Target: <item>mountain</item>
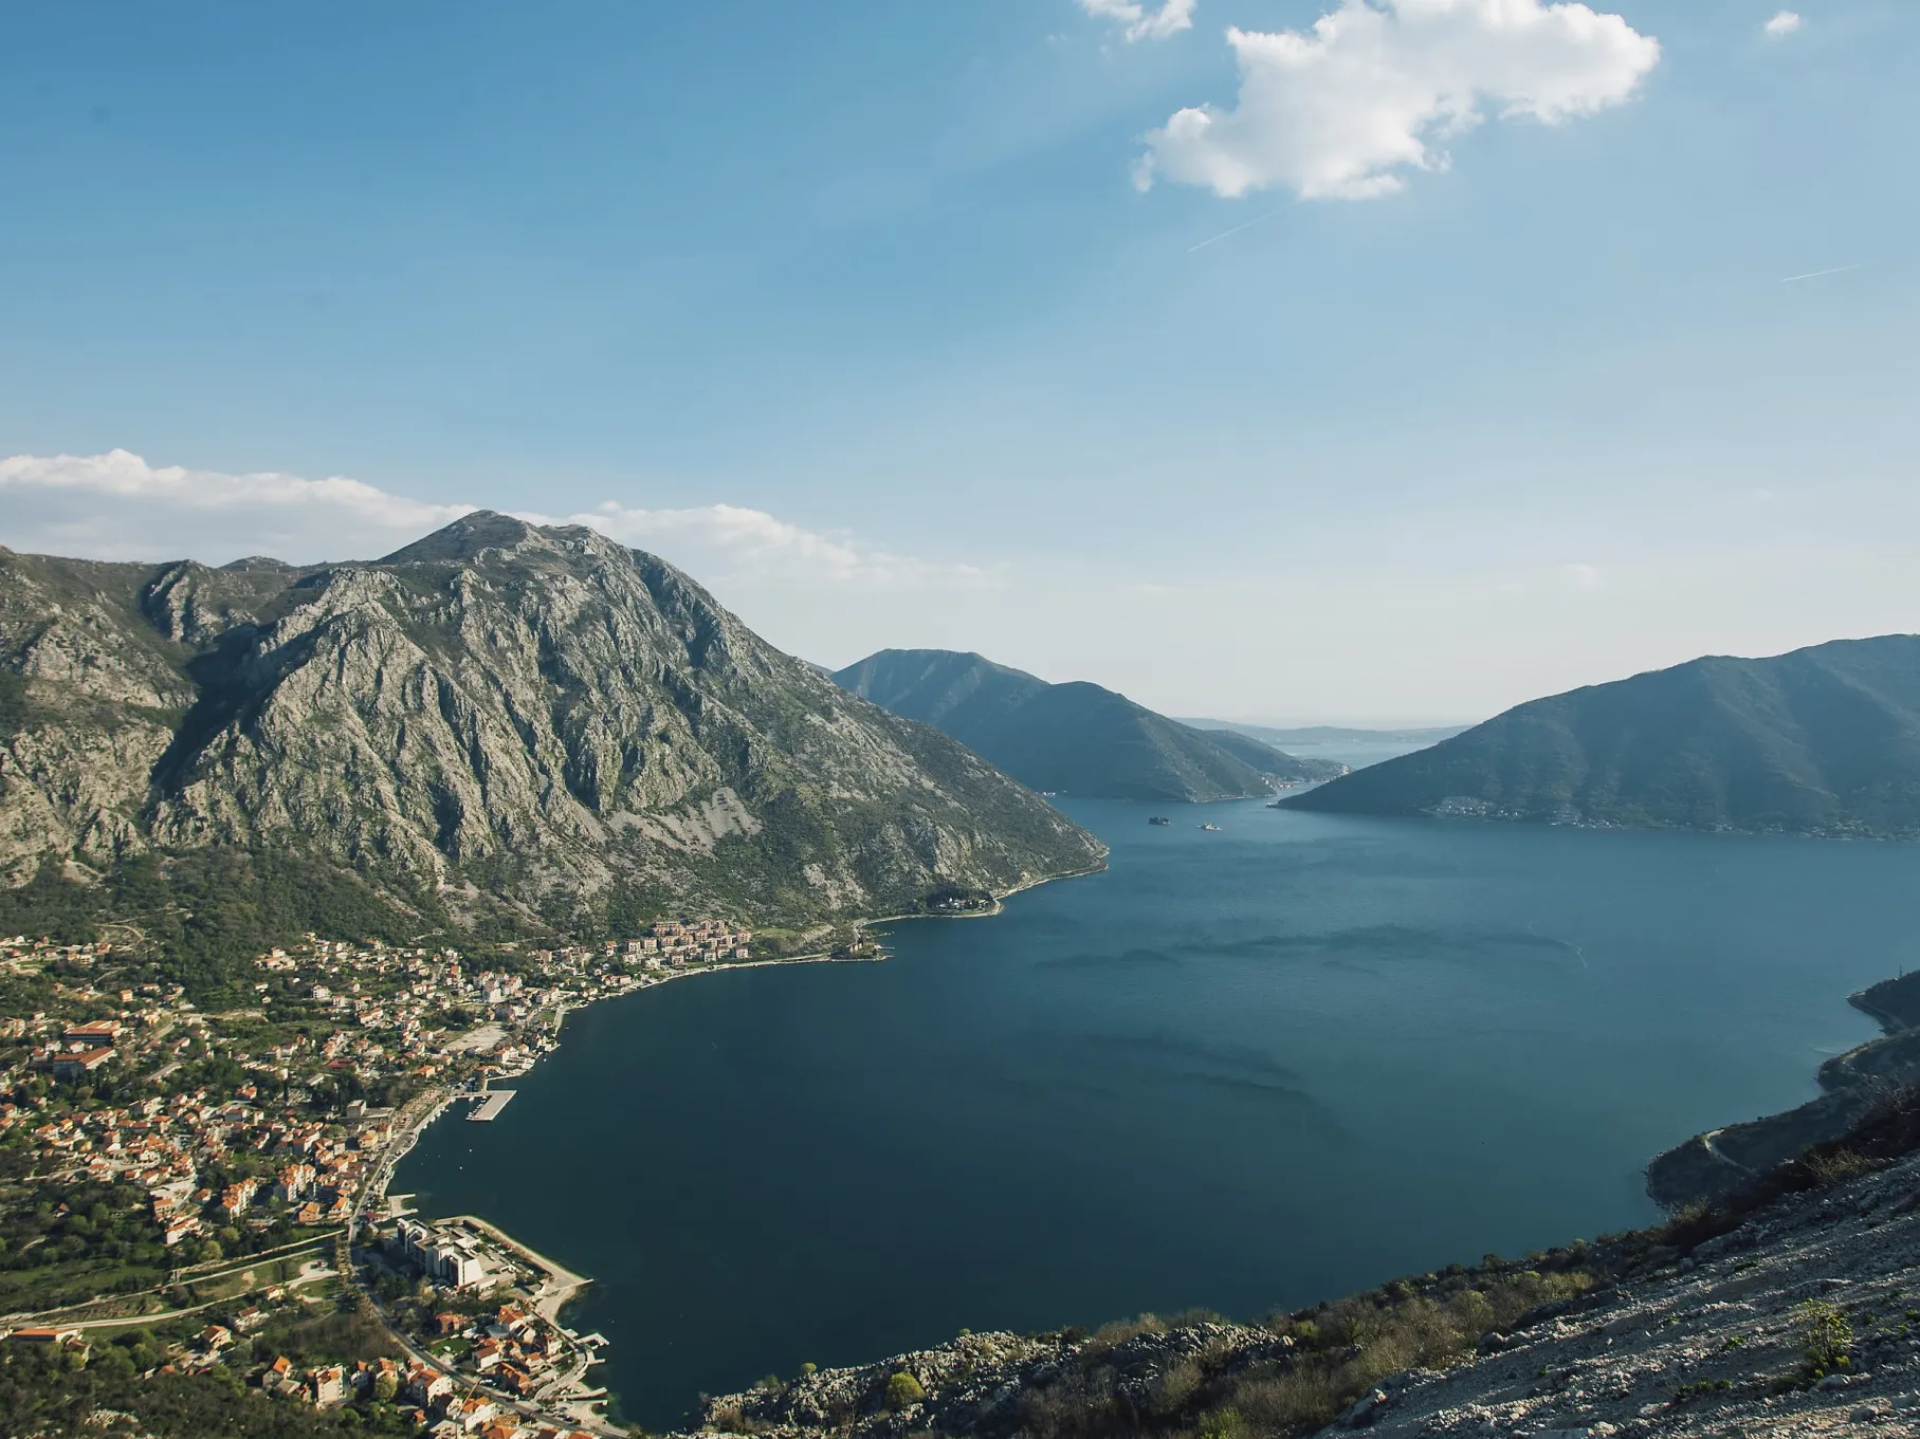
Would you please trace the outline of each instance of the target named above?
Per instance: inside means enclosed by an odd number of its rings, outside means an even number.
[[[1329,778],[1345,771],[1342,765],[1297,759],[1242,735],[1202,732],[1156,714],[1114,692],[1090,683],[1053,684],[973,654],[939,650],[884,650],[836,673],[833,679],[844,688],[900,715],[935,725],[1022,782],[1038,789],[1087,796],[1151,800],[1202,801],[1269,793],[1276,784]]]
[[[1227,731],[1249,736],[1269,746],[1307,746],[1333,744],[1399,744],[1427,746],[1462,733],[1469,727],[1464,725],[1386,729],[1373,729],[1323,725],[1288,728],[1206,718],[1182,718],[1179,722],[1207,732]]]
[[[295,906],[324,891],[346,903],[363,890],[426,921],[474,919],[492,909],[565,927],[670,909],[723,905],[763,922],[907,911],[945,887],[999,890],[1098,864],[1099,842],[945,735],[861,702],[761,640],[679,570],[582,527],[544,529],[482,511],[376,562],[294,567],[256,558],[228,566],[111,564],[0,552],[0,873],[18,895],[196,858],[209,907],[242,880]]]
[[[1432,748],[1379,764],[1286,802],[1288,806],[1322,811],[1400,815],[1439,813],[1604,825],[1884,836],[1920,836],[1920,636],[1890,636],[1825,644],[1766,659],[1710,658],[1525,704]]]

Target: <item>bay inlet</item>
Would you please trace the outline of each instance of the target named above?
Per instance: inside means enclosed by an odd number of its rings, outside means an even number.
[[[1845,995],[1912,965],[1920,917],[1920,846],[1335,818],[1234,804],[1172,809],[1173,825],[1149,827],[1147,806],[1063,799],[1062,807],[1113,845],[1109,871],[1017,895],[996,919],[890,925],[886,964],[763,966],[662,986],[570,1014],[560,1050],[514,1082],[517,1098],[486,1125],[439,1119],[402,1163],[395,1182],[428,1215],[477,1214],[592,1280],[567,1319],[610,1340],[598,1377],[649,1428],[671,1424],[703,1393],[739,1389],[764,1373],[871,1360],[972,1328],[1033,1330],[1200,1305],[1247,1316],[1496,1251],[1511,1253],[1651,1220],[1640,1171],[1656,1152],[1693,1133],[1810,1098],[1819,1060],[1876,1032]]]

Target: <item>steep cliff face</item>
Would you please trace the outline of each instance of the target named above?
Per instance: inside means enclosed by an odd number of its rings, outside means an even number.
[[[19,700],[0,734],[0,864],[17,884],[52,857],[97,869],[140,849],[287,848],[325,856],[368,874],[401,873],[450,893],[484,889],[524,904],[622,891],[740,903],[762,917],[864,912],[909,905],[941,883],[999,889],[1098,863],[1098,842],[952,740],[858,700],[759,639],[681,572],[583,528],[538,529],[499,515],[477,514],[376,563],[296,569],[254,559],[231,567],[104,565],[0,553],[0,663]]]

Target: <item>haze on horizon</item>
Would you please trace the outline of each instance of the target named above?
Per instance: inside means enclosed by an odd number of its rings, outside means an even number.
[[[1288,722],[1442,723],[1708,653],[1769,654],[1833,638],[1920,629],[1916,193],[1900,183],[1920,121],[1920,9],[1897,1],[1672,0],[981,0],[968,6],[580,6],[562,17],[489,2],[446,16],[351,4],[309,17],[215,1],[165,14],[129,3],[13,10],[0,30],[0,544],[103,558],[374,558],[476,506],[596,527],[684,566],[775,645],[835,667],[886,646],[970,649],[1052,680],[1091,678],[1165,712]]]

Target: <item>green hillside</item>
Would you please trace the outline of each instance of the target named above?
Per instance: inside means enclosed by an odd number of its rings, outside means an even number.
[[[1670,827],[1871,836],[1920,836],[1920,636],[1892,636],[1826,644],[1763,660],[1713,657],[1524,704],[1431,749],[1382,763],[1287,801],[1289,808],[1394,815],[1449,814],[1629,827]]]
[[[836,683],[898,715],[933,724],[1029,787],[1075,795],[1129,799],[1203,801],[1268,793],[1278,784],[1324,779],[1343,772],[1343,765],[1298,759],[1240,734],[1203,732],[1161,716],[1112,691],[1084,682],[1053,684],[973,654],[939,650],[885,650],[834,674]]]

